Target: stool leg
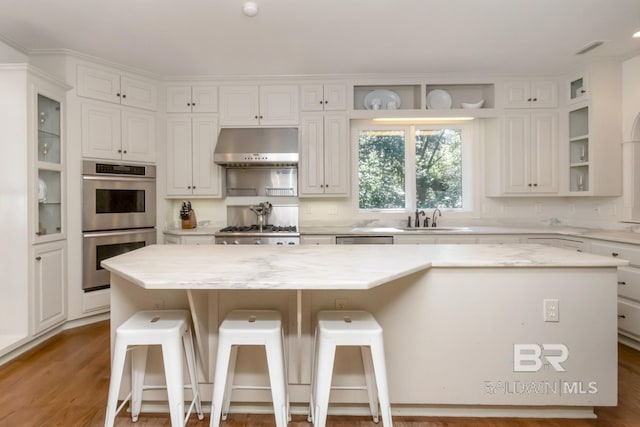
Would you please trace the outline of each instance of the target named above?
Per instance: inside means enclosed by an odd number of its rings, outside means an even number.
[[[183,336],[183,345],[186,357],[191,387],[197,415],[199,420],[204,419],[204,415],[202,410],[201,401],[197,376],[197,365],[195,355],[193,340],[190,328]]]
[[[376,387],[376,383],[372,361],[371,351],[369,346],[360,346],[364,370],[371,414],[375,423],[379,423],[378,405]]]
[[[173,342],[162,344],[162,348],[168,398],[170,410],[171,423],[172,427],[184,427],[184,401],[183,356],[182,349]]]
[[[131,386],[132,390],[131,405],[131,417],[133,422],[137,421],[141,410],[142,398],[148,350],[148,346],[144,345],[142,346],[138,346],[131,350]]]
[[[286,409],[285,413],[287,422],[291,421],[290,406],[289,394],[288,383],[288,373],[287,352],[285,346],[285,342],[284,331],[285,330],[281,329],[280,340],[280,346],[283,352],[283,368],[282,366],[285,387],[286,397],[285,395]]]
[[[116,411],[118,404],[118,398],[125,361],[126,355],[126,345],[119,344],[116,337],[116,342],[114,350],[111,373],[105,421],[105,427],[113,427],[115,421]]]
[[[219,339],[214,380],[213,395],[211,406],[211,410],[210,427],[219,427],[223,401],[228,371],[231,347],[224,338]]]
[[[314,427],[324,427],[326,423],[327,414],[330,392],[333,370],[336,346],[333,341],[326,340],[320,337],[318,344],[317,358],[316,363],[317,367],[315,393],[315,405],[313,419]]]
[[[284,357],[282,343],[278,340],[269,340],[265,345],[267,360],[274,410],[275,419],[277,427],[285,427],[288,422],[287,404],[286,399],[287,394],[285,381],[284,364]]]
[[[222,411],[222,420],[226,420],[228,416],[230,408],[231,397],[232,393],[235,370],[236,363],[237,359],[238,347],[237,345],[231,347],[231,352],[230,356],[229,365],[226,382],[226,387],[223,400]]]
[[[388,386],[383,342],[381,338],[378,340],[374,340],[371,344],[371,350],[372,358],[380,403],[382,420],[383,420],[383,427],[392,427],[392,419],[390,403],[388,391]]]
[[[314,397],[316,381],[317,365],[317,359],[316,354],[318,335],[318,329],[316,326],[314,334],[314,339],[311,352],[312,356],[311,366],[312,370],[311,375],[311,381],[309,403],[309,408],[307,420],[309,423],[313,422],[314,414]]]

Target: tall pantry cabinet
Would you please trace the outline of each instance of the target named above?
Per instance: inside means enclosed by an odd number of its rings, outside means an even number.
[[[0,231],[4,242],[0,246],[0,268],[3,272],[2,285],[3,297],[0,301],[0,356],[66,320],[67,312],[67,282],[66,259],[67,244],[66,225],[66,178],[64,133],[65,99],[68,87],[35,68],[25,64],[0,64],[0,138],[0,144],[6,160],[0,174]]]

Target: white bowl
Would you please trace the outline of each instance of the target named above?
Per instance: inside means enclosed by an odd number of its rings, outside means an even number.
[[[482,107],[484,103],[484,99],[483,99],[476,103],[465,103],[461,102],[461,107],[464,109],[477,109],[482,108]]]

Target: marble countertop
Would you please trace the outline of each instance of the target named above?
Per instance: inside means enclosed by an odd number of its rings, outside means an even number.
[[[546,226],[511,227],[501,226],[484,226],[454,227],[448,230],[443,228],[438,231],[426,233],[416,230],[409,230],[393,227],[362,227],[340,226],[325,226],[307,227],[301,226],[300,231],[301,235],[378,235],[382,234],[393,235],[424,235],[428,236],[437,235],[482,235],[486,234],[495,235],[523,234],[540,235],[551,235],[580,238],[585,238],[623,243],[640,244],[640,233],[629,231],[580,228],[576,227]],[[192,229],[168,228],[163,233],[178,236],[201,235],[212,235],[221,228],[203,227]]]
[[[480,267],[610,267],[626,265],[626,261],[540,245],[426,245],[418,247],[411,245],[332,245],[260,246],[246,245],[234,246],[212,245],[152,245],[102,261],[102,267],[144,288],[151,289],[289,289],[317,290],[340,289],[369,289],[410,274],[433,267],[459,268]]]

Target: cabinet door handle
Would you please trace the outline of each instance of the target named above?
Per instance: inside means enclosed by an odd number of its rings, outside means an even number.
[[[324,188],[324,185],[322,184],[321,183],[320,188]]]
[[[318,102],[322,105],[324,102],[322,99],[321,101]]]
[[[191,106],[191,103],[187,103],[187,106]]]
[[[38,256],[34,259],[37,261],[41,261],[42,257],[40,256]]]
[[[195,106],[197,104],[193,103],[192,102],[191,106]]]
[[[585,89],[580,89],[580,93],[583,94],[587,92]]]
[[[528,98],[527,101],[527,102],[531,102],[532,100],[532,98]]]
[[[263,119],[263,117],[264,116],[260,115],[260,119]]]
[[[122,153],[122,150],[120,149],[117,150],[118,153]]]
[[[614,252],[613,251],[611,255],[614,257],[618,257],[619,255],[619,253]]]
[[[620,285],[626,285],[626,282],[624,281],[618,281],[617,284]]]
[[[255,119],[259,119],[258,118],[257,114],[256,116],[254,116]]]
[[[43,233],[39,231],[34,233],[38,236],[41,236]]]
[[[325,105],[328,104],[328,101],[326,100],[324,101]]]
[[[116,94],[117,97],[121,97],[121,94],[119,93]]]
[[[122,98],[126,98],[126,94],[124,94],[123,93]]]
[[[534,183],[533,186],[536,187],[539,185],[536,183]]]
[[[530,183],[529,182],[528,187],[531,187],[533,185]]]
[[[187,189],[191,189],[191,186],[187,186]]]
[[[533,102],[537,102],[537,98],[533,98]]]
[[[623,315],[618,315],[618,318],[622,319],[626,319],[626,315],[622,314]]]
[[[192,190],[193,188],[195,191],[196,187],[197,186],[192,186]]]
[[[127,150],[124,150],[123,153],[126,154],[127,152]]]

